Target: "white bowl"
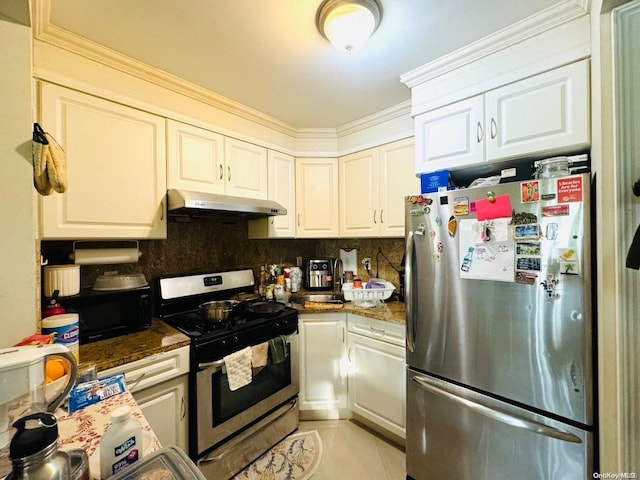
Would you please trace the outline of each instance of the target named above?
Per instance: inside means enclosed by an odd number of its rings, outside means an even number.
[[[45,297],[52,297],[54,291],[59,290],[59,297],[69,296],[78,294],[80,290],[80,265],[70,264],[65,265],[52,265],[43,267],[43,288]]]

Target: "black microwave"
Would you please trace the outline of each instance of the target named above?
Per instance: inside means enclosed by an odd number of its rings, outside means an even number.
[[[146,329],[151,326],[151,289],[148,285],[134,289],[106,291],[96,291],[89,289],[82,289],[79,294],[73,296],[60,298],[58,302],[70,313],[78,313],[79,317],[80,345],[100,340],[114,337]]]

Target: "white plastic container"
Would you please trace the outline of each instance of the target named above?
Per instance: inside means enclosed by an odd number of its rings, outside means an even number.
[[[126,405],[115,408],[111,413],[111,425],[105,432],[100,440],[100,471],[102,479],[106,479],[127,467],[137,462],[142,458],[143,452],[143,439],[142,428],[140,422],[131,416],[131,408]]]
[[[79,362],[79,315],[76,313],[65,313],[44,318],[41,322],[41,333],[46,334],[55,333],[55,343],[59,343],[67,347],[74,356],[77,362]]]
[[[45,266],[43,269],[43,288],[45,297],[51,297],[56,289],[59,291],[59,297],[69,296],[78,294],[80,290],[80,265],[70,264],[66,265],[59,265]]]

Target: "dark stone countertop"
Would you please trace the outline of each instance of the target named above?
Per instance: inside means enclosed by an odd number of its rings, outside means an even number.
[[[150,329],[113,338],[80,345],[79,351],[80,365],[81,369],[94,362],[98,372],[145,358],[149,356],[179,348],[190,344],[190,338],[180,332],[159,319],[153,317]]]

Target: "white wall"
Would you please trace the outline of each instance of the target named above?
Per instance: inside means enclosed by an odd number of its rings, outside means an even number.
[[[39,294],[39,266],[36,261],[40,244],[36,241],[35,216],[35,201],[32,177],[31,146],[32,117],[31,104],[31,28],[0,16],[0,102],[3,111],[0,117],[0,263],[2,271],[0,275],[0,347],[10,346],[22,338],[35,332],[37,325]]]

